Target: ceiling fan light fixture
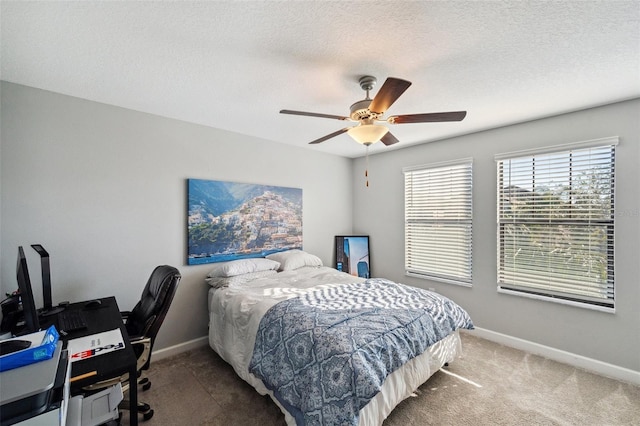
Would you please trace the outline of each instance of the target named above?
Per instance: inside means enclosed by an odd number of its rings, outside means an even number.
[[[388,133],[388,128],[384,126],[372,124],[361,124],[357,126],[349,129],[347,132],[355,141],[364,145],[370,145],[378,141]]]
[[[333,119],[358,123],[353,127],[346,127],[317,139],[313,140],[308,144],[317,144],[340,135],[346,132],[359,143],[368,146],[380,140],[386,146],[392,145],[400,141],[384,126],[376,125],[377,122],[386,122],[393,125],[398,124],[460,121],[464,119],[467,111],[458,111],[396,115],[383,119],[384,115],[388,109],[411,85],[410,81],[392,77],[388,77],[373,99],[370,98],[370,91],[376,83],[376,78],[372,76],[362,76],[359,80],[360,86],[366,93],[366,98],[351,105],[349,116],[344,116],[292,110],[281,110],[280,113]]]

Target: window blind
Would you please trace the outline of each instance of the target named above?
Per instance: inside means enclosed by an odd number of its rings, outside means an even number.
[[[497,162],[498,184],[498,284],[500,289],[560,300],[614,308],[614,232],[615,142],[604,146],[580,148],[501,159]]]
[[[404,169],[405,183],[405,272],[410,275],[470,285],[472,278],[472,159],[466,159],[455,162],[421,166]]]

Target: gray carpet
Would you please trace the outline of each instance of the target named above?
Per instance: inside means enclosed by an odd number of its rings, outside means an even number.
[[[437,373],[397,407],[385,422],[383,426],[464,425],[640,425],[640,387],[600,376],[534,355],[507,347],[476,337],[471,332],[463,335],[463,357]],[[153,363],[148,373],[153,385],[149,391],[139,393],[140,399],[151,404],[155,412],[154,417],[143,425],[244,425],[285,426],[284,417],[270,398],[261,396],[237,376],[231,368],[208,346]],[[128,417],[125,412],[122,424],[128,424]]]

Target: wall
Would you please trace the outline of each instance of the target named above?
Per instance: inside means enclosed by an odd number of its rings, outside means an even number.
[[[431,287],[459,302],[470,312],[477,326],[640,372],[640,224],[640,99],[370,156],[370,188],[364,186],[365,159],[350,160],[214,129],[3,82],[1,92],[0,177],[0,272],[2,293],[15,290],[15,262],[17,246],[41,242],[51,254],[55,302],[115,295],[122,309],[132,309],[153,266],[163,263],[178,266],[184,277],[155,348],[160,349],[206,336],[206,266],[185,266],[186,224],[186,178],[199,178],[270,184],[304,188],[304,249],[319,255],[326,264],[333,265],[333,235],[352,233],[371,235],[372,274],[426,288]],[[496,178],[494,154],[616,135],[621,139],[617,149],[616,248],[616,314],[611,314],[496,293]],[[404,276],[403,180],[402,167],[473,156],[474,160],[474,287],[466,288]],[[39,258],[33,250],[27,249],[36,298],[40,298]]]
[[[624,102],[450,139],[392,151],[371,156],[369,160],[370,187],[366,188],[362,180],[354,178],[354,233],[369,234],[371,238],[371,258],[373,274],[420,287],[433,288],[457,301],[468,310],[478,327],[640,372],[640,226],[640,99]],[[497,293],[496,268],[496,171],[495,154],[545,146],[596,139],[609,136],[620,136],[616,154],[616,232],[615,236],[616,310],[614,314]],[[456,159],[473,156],[473,287],[469,288],[404,276],[404,206],[403,167]],[[354,161],[354,176],[361,176],[365,167],[365,158]],[[401,141],[401,128],[396,132]],[[430,126],[423,124],[426,133]]]
[[[316,254],[327,264],[332,264],[333,235],[351,232],[351,187],[343,182],[351,180],[351,160],[210,128],[70,97],[2,81],[1,89],[1,265],[2,293],[16,289],[15,266],[18,245],[26,248],[37,305],[41,306],[39,257],[28,245],[41,242],[50,253],[54,302],[80,300],[115,295],[121,309],[132,309],[151,271],[158,264],[175,265],[184,277],[156,343],[156,350],[206,336],[207,330],[206,283],[207,266],[185,266],[186,240],[186,178],[195,178],[278,185],[303,189],[303,227],[304,249]]]

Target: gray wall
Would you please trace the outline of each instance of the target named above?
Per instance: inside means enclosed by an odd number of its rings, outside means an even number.
[[[354,233],[370,234],[372,271],[374,275],[425,288],[433,288],[457,301],[470,312],[475,324],[479,327],[640,372],[640,147],[640,99],[615,104],[511,126],[375,155],[369,158],[370,187],[366,188],[361,177],[365,167],[365,158],[354,161]],[[493,154],[600,138],[619,135],[620,141],[616,153],[616,231],[615,236],[616,310],[614,314],[497,293],[496,268],[496,165]],[[404,210],[403,167],[455,159],[473,157],[473,287],[469,288],[404,276]],[[430,125],[422,123],[427,133]]]
[[[54,302],[85,299],[115,295],[121,308],[131,310],[155,265],[167,263],[178,267],[184,277],[156,343],[158,349],[205,336],[207,332],[206,283],[207,266],[185,266],[186,238],[186,178],[196,178],[289,186],[303,189],[303,227],[304,249],[316,254],[327,264],[332,264],[334,235],[351,232],[351,185],[351,160],[192,124],[2,82],[1,89],[1,288],[3,293],[16,289],[15,266],[18,245],[26,247],[37,305],[41,304],[39,256],[28,245],[41,242],[51,255]]]

